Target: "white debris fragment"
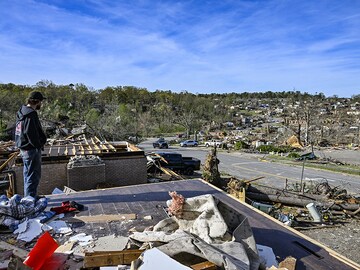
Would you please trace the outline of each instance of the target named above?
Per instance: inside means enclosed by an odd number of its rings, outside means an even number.
[[[79,234],[78,234],[72,237],[70,237],[69,241],[77,242],[80,244],[78,245],[84,246],[88,245],[93,242],[93,237],[90,235],[87,236],[85,233],[81,233]]]
[[[152,220],[152,216],[150,215],[146,216],[145,215],[143,219],[146,220]]]
[[[58,194],[63,194],[64,192],[58,188],[55,188],[52,192],[53,195]]]
[[[266,246],[262,245],[256,244],[257,249],[259,253],[260,258],[264,261],[262,262],[267,266],[265,267],[269,267],[273,266],[278,267],[278,261],[277,263],[276,257],[271,247]]]
[[[21,240],[26,242],[30,242],[31,241],[42,233],[42,225],[38,220],[34,219],[29,219],[31,220],[27,220],[20,224],[19,223],[18,229],[14,231],[14,235],[15,234],[19,233],[17,237],[17,240]]]
[[[28,226],[28,220],[27,220],[23,222],[18,225],[18,227],[14,232],[14,234],[21,233],[25,232],[27,230]]]
[[[65,221],[58,220],[56,221],[52,221],[47,224],[47,225],[53,229],[55,233],[63,234],[67,234],[72,232],[72,230],[67,224]]]
[[[105,251],[120,250],[124,250],[129,240],[128,237],[111,235],[107,236],[101,237],[94,241],[94,246],[92,250],[93,251]]]
[[[143,254],[143,259],[142,257],[143,264],[139,267],[135,269],[142,270],[157,270],[162,269],[183,270],[191,270],[191,268],[181,264],[156,248],[152,248],[153,249],[146,250]]]

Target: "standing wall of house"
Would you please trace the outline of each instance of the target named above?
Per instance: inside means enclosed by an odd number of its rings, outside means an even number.
[[[62,188],[67,185],[67,162],[62,163],[58,163],[42,164],[42,177],[40,183],[38,187],[38,195],[51,194],[55,187],[60,189],[64,189]],[[16,175],[15,192],[18,194],[24,195],[23,188],[24,190],[23,171],[23,166],[18,166],[18,165],[12,168],[15,171]]]
[[[71,172],[67,167],[67,161],[63,161],[47,163],[42,163],[42,177],[38,189],[38,194],[41,195],[51,194],[55,188],[63,189],[65,185],[75,190],[87,190],[96,188],[97,184],[107,184],[114,187],[119,186],[135,185],[147,183],[146,156],[133,156],[131,157],[122,157],[107,159],[103,159],[105,165],[101,167],[96,168],[96,166],[85,166],[80,168],[73,168]],[[18,194],[23,195],[23,189],[24,185],[23,180],[23,165],[16,165],[12,168],[16,174],[15,192]]]

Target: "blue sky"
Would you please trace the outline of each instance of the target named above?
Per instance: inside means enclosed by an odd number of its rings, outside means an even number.
[[[295,0],[210,0],[177,1],[141,0],[0,0],[0,83],[9,83],[33,85],[40,80],[50,80],[57,84],[82,83],[95,89],[101,89],[110,86],[130,85],[155,90],[187,91],[194,93],[215,93],[298,90],[311,93],[322,92],[327,96],[335,95],[346,97],[360,93],[360,1],[354,0],[331,1]]]

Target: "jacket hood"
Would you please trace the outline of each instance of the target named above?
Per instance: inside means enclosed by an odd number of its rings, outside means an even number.
[[[25,116],[29,115],[31,113],[35,112],[35,110],[33,108],[23,105],[22,106],[19,111],[18,111],[16,116],[17,120],[23,120]]]

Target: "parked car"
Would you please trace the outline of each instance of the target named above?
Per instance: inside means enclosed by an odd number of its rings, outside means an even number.
[[[204,143],[206,147],[212,146],[211,147],[217,146],[215,147],[221,147],[223,144],[223,142],[216,140],[209,140],[211,141],[207,141]]]
[[[153,143],[153,147],[155,148],[164,149],[162,148],[168,149],[169,146],[168,145],[167,141],[163,138],[159,138],[158,140]]]
[[[200,166],[201,162],[199,159],[191,157],[184,157],[180,154],[175,152],[157,152],[157,154],[163,157],[167,162],[168,163],[162,162],[161,165],[167,168],[169,168],[175,171],[183,173],[187,175],[193,175],[194,171],[196,170],[200,170]]]
[[[187,141],[180,142],[180,146],[182,147],[193,146],[198,146],[198,142],[194,140],[185,140]]]

